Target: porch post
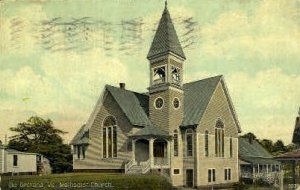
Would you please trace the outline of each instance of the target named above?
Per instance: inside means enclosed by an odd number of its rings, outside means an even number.
[[[135,147],[136,139],[132,140],[132,159],[135,163]]]
[[[168,163],[166,164],[170,165],[171,155],[171,151],[170,147],[172,147],[170,145],[171,141],[167,140],[167,156],[166,154],[167,161]]]
[[[154,161],[153,158],[153,144],[154,140],[155,139],[151,138],[149,140],[149,154],[150,164],[150,168],[154,167],[153,166]]]

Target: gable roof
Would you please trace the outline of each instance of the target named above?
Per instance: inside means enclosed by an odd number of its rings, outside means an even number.
[[[244,161],[257,164],[279,164],[270,153],[261,146],[256,140],[252,140],[252,143],[250,143],[248,138],[239,137],[239,158]]]
[[[166,137],[171,136],[165,131],[164,131],[157,127],[152,126],[148,126],[146,127],[145,127],[136,133],[132,135],[133,137],[136,136],[162,136]]]
[[[87,144],[88,144],[89,139],[88,136],[89,131],[87,127],[85,126],[87,125],[83,125],[76,134],[73,138],[70,143],[72,145]]]
[[[189,83],[183,84],[184,96],[184,115],[183,120],[181,126],[185,126],[198,125],[212,97],[219,82],[221,81],[229,104],[235,121],[238,127],[240,133],[240,127],[235,114],[230,98],[228,97],[228,93],[224,83],[222,75],[213,77]],[[147,94],[135,92],[108,85],[106,85],[105,88],[112,96],[132,125],[146,127],[134,135],[139,135],[143,136],[152,135],[163,136],[167,134],[167,133],[157,128],[153,127],[151,122],[149,118],[149,97]],[[71,144],[88,144],[88,138],[84,138],[84,134],[89,132],[87,131],[91,126],[92,121],[95,116],[101,108],[103,99],[100,97],[90,118],[86,125],[82,126],[71,142]]]
[[[209,78],[184,84],[183,86],[184,92],[184,115],[182,123],[182,126],[197,125],[200,121],[212,96],[216,88],[216,87],[222,76],[217,76],[215,77]]]
[[[151,46],[147,56],[148,60],[152,57],[157,56],[164,55],[170,52],[171,52],[179,56],[184,59],[186,58],[183,51],[177,35],[167,7],[166,5],[164,10],[157,29]]]
[[[132,125],[139,126],[149,126],[152,124],[151,123],[146,113],[148,112],[148,96],[131,91],[115,87],[108,85],[106,85],[106,89],[109,91],[120,107]]]

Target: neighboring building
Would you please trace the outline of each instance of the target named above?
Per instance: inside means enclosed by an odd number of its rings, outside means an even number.
[[[276,161],[272,155],[259,144],[256,140],[249,138],[245,138],[239,137],[239,156],[240,174],[241,180],[247,183],[251,183],[257,181],[255,180],[261,179],[267,182],[271,183],[278,184],[280,179],[280,162]]]
[[[287,165],[291,165],[283,168],[283,172],[285,173],[285,176],[289,176],[291,173],[292,180],[291,184],[296,184],[297,180],[296,179],[300,177],[300,123],[299,119],[300,115],[300,108],[298,114],[298,115],[296,118],[295,126],[292,138],[292,144],[293,142],[296,146],[296,149],[292,151],[282,154],[277,156],[276,159],[281,162],[283,166]]]
[[[32,153],[22,152],[15,150],[6,148],[2,145],[0,145],[0,175],[15,175],[28,174],[49,173],[49,170],[45,171],[47,170],[45,169],[50,167],[49,162],[46,158],[41,155],[36,153]]]
[[[238,182],[239,178],[238,167],[238,135],[241,131],[239,123],[222,75],[184,84],[183,77],[185,55],[180,44],[166,5],[164,10],[152,44],[147,57],[150,62],[150,86],[147,93],[139,93],[125,89],[125,84],[121,83],[119,88],[106,85],[86,125],[82,126],[71,142],[73,149],[73,167],[75,171],[121,172],[138,174],[149,173],[159,173],[167,177],[174,186],[207,187],[228,186]]]

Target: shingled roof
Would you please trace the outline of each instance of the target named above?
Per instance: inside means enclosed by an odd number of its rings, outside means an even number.
[[[148,109],[148,103],[149,97],[146,95],[131,91],[115,87],[108,85],[106,85],[106,89],[109,91],[120,107],[129,120],[132,125],[141,126],[150,126],[151,124],[147,114],[148,114],[149,107]]]
[[[149,135],[164,136],[168,134],[157,128],[153,127],[151,122],[149,118],[149,96],[144,93],[139,93],[132,91],[115,87],[108,85],[104,88],[110,93],[120,107],[122,111],[126,116],[132,125],[144,127],[143,129],[134,135],[138,135],[145,136]],[[198,125],[208,105],[219,82],[223,82],[222,84],[224,85],[221,75],[189,83],[183,85],[184,95],[184,115],[183,120],[181,126]],[[79,131],[71,142],[71,144],[77,144],[88,143],[88,139],[82,137],[88,130],[88,126],[83,126]],[[235,120],[238,121],[233,110],[232,109]],[[237,122],[238,130],[240,131],[239,125]]]
[[[132,137],[139,136],[149,136],[162,137],[166,137],[171,136],[165,131],[164,131],[157,127],[151,126],[147,126],[136,133],[132,135]]]
[[[277,161],[273,159],[275,158],[266,150],[255,140],[253,140],[250,142],[251,141],[247,138],[240,137],[239,140],[239,157],[240,159],[249,163],[258,164],[281,164]]]
[[[184,117],[182,122],[182,126],[186,126],[199,124],[200,121],[212,96],[214,91],[222,76],[217,76],[215,77],[209,78],[189,83],[187,83],[183,85],[184,93]]]
[[[148,59],[158,56],[167,54],[167,53],[171,52],[179,56],[184,59],[186,58],[180,43],[173,24],[171,19],[170,14],[167,8],[167,6],[166,5],[164,10],[157,29],[151,46],[147,56]]]
[[[89,131],[87,127],[85,126],[87,125],[83,125],[79,130],[75,136],[73,138],[70,143],[70,144],[75,145],[84,144],[88,144],[89,140]]]

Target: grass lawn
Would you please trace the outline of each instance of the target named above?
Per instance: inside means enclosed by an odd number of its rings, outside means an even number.
[[[15,190],[20,189],[41,190],[45,189],[50,190],[65,190],[69,189],[80,190],[104,189],[121,190],[158,190],[162,189],[167,190],[171,190],[172,186],[161,176],[147,175],[136,176],[136,175],[109,174],[89,173],[69,173],[67,174],[55,174],[44,176],[2,176],[1,183],[2,189],[7,190],[5,189]]]

